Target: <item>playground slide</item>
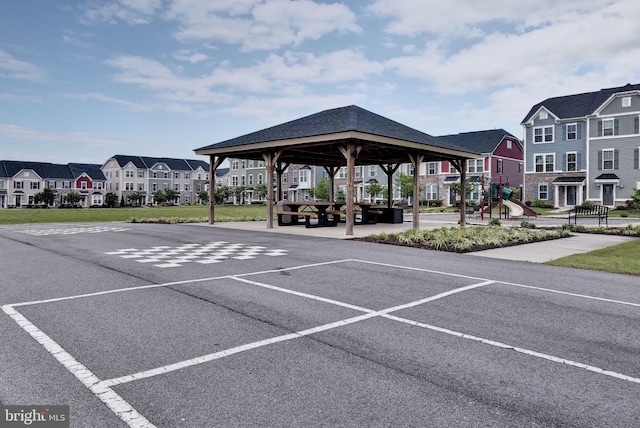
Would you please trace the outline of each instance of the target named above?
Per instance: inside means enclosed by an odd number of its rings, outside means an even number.
[[[513,217],[518,217],[523,216],[524,212],[523,208],[512,201],[507,199],[505,199],[504,201],[503,199],[503,203],[508,209],[509,207],[510,216]]]

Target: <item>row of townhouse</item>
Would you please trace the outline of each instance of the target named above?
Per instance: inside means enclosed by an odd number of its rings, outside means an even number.
[[[130,197],[135,193],[141,196],[144,204],[154,204],[154,193],[171,189],[177,193],[176,201],[170,201],[175,204],[190,204],[200,202],[199,194],[203,191],[209,191],[209,164],[201,160],[181,159],[174,158],[121,155],[115,155],[106,161],[101,169],[106,178],[106,191],[118,194],[118,199],[128,203],[132,202]]]
[[[640,84],[604,89],[594,92],[549,98],[533,106],[522,122],[525,144],[525,198],[543,200],[555,207],[566,208],[578,205],[585,201],[612,207],[625,204],[635,188],[640,188]]]
[[[482,156],[467,163],[467,175],[472,184],[470,199],[479,203],[483,180],[486,187],[492,182],[502,182],[518,189],[523,188],[524,154],[522,144],[516,137],[502,129],[471,132],[439,137],[450,141],[462,146],[472,148]],[[452,205],[458,198],[455,183],[459,183],[460,175],[449,162],[430,162],[421,164],[419,173],[421,193],[420,200],[443,200],[444,205]],[[322,167],[306,165],[291,165],[283,172],[282,181],[283,186],[282,199],[292,201],[313,200],[314,190],[322,178],[327,178],[328,174]],[[265,183],[266,173],[264,162],[230,158],[228,176],[224,177],[224,183],[232,188],[241,187],[245,188],[243,201],[232,199],[237,203],[249,203],[262,200],[256,197],[254,190],[256,185]],[[386,173],[376,164],[366,166],[356,166],[354,179],[356,200],[361,201],[377,202],[384,199],[383,195],[371,195],[368,190],[370,184],[375,183],[386,186],[388,182]],[[347,180],[347,167],[341,167],[335,177],[336,190],[346,192]],[[394,175],[401,173],[408,175],[414,175],[412,164],[402,164]],[[397,201],[401,199],[400,189],[395,184],[392,193],[392,199]]]
[[[19,207],[33,205],[35,196],[46,188],[53,190],[56,196],[53,206],[62,206],[65,202],[65,196],[71,192],[76,192],[83,196],[80,206],[102,205],[103,201],[106,178],[97,164],[90,164],[70,163],[65,165],[40,162],[33,162],[0,160],[0,208]]]

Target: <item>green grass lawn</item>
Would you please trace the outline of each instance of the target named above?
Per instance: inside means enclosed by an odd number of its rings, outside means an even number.
[[[208,206],[168,206],[164,207],[89,208],[75,209],[0,209],[0,224],[48,223],[71,222],[100,222],[141,220],[148,219],[179,218],[189,218],[198,219],[204,222],[208,220]],[[217,205],[215,209],[216,221],[253,220],[266,220],[267,211],[265,205],[247,205],[243,206],[225,205]]]
[[[578,268],[634,275],[640,275],[640,257],[637,256],[640,254],[640,238],[630,242],[613,246],[583,254],[578,254],[547,262],[548,265]]]

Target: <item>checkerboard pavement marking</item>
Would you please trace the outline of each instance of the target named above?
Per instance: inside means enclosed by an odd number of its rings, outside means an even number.
[[[17,232],[36,236],[63,235],[67,235],[85,233],[119,232],[127,231],[131,229],[115,226],[74,226],[72,227],[63,227],[31,229],[20,230]]]
[[[159,268],[167,268],[180,267],[187,263],[211,264],[218,263],[228,259],[243,260],[253,259],[259,256],[269,256],[273,257],[286,255],[288,251],[283,249],[270,249],[264,246],[250,245],[239,243],[231,243],[224,241],[215,241],[210,243],[200,244],[196,243],[184,244],[177,247],[165,246],[157,246],[146,249],[126,248],[104,253],[110,255],[116,255],[122,258],[135,260],[140,263],[147,263]]]

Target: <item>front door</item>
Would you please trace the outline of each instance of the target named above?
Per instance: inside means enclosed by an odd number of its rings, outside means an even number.
[[[455,189],[450,187],[449,190],[449,204],[452,206],[454,206],[457,199],[457,193]]]
[[[603,205],[608,206],[614,206],[613,184],[604,184],[603,187]]]
[[[15,206],[17,207],[21,207],[21,197],[20,195],[16,195],[15,198]]]
[[[575,186],[567,186],[566,189],[566,205],[569,206],[574,206],[576,205],[577,197],[577,187]]]

